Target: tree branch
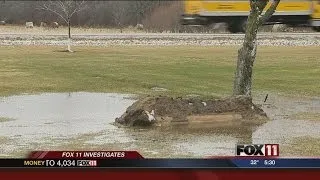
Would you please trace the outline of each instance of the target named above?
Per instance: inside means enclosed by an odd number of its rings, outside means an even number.
[[[83,2],[79,2],[81,3],[77,5],[76,3],[77,8],[76,6],[75,8],[71,14],[70,15],[71,18],[75,13],[77,13],[82,10],[82,7],[85,3],[85,1],[81,1]]]
[[[264,15],[261,16],[259,20],[259,24],[261,25],[263,24],[270,19],[270,17],[274,14],[276,9],[280,2],[280,0],[273,0],[273,2],[269,8],[264,14]]]
[[[39,9],[46,10],[52,12],[57,15],[61,18],[67,23],[69,22],[58,12],[50,8],[45,4],[43,4],[43,6]]]
[[[65,2],[59,1],[57,1],[57,2],[65,16],[66,19],[70,19],[68,18],[69,14],[68,9],[70,7],[65,7],[67,6],[63,3]],[[67,1],[66,3],[68,3]]]
[[[75,0],[71,1],[63,1],[59,0],[61,1],[57,1],[51,2],[53,1],[48,1],[47,3],[43,3],[43,4],[40,8],[36,8],[39,9],[49,11],[57,15],[68,24],[69,24],[70,18],[76,13],[82,10],[83,6],[85,3],[85,1],[84,0],[79,3],[76,1]],[[73,9],[72,4],[75,3],[75,7]]]

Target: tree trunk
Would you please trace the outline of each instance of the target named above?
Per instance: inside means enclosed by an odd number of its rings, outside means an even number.
[[[71,39],[71,23],[69,19],[68,24],[68,38]]]
[[[259,26],[258,22],[259,16],[259,12],[257,11],[252,11],[249,16],[248,19],[245,38],[243,45],[238,51],[238,55],[237,66],[235,77],[233,93],[235,95],[242,95],[251,96],[252,82],[252,76],[253,64],[255,60],[256,56],[257,46],[256,41],[257,33]]]
[[[120,33],[123,33],[123,28],[121,23],[119,21],[118,26],[120,30]]]
[[[69,52],[73,52],[71,49],[71,42],[72,44],[71,35],[71,25],[70,18],[68,18],[68,47],[67,51]]]
[[[68,38],[68,46],[67,51],[69,52],[73,52],[71,49],[71,40],[72,39]]]
[[[260,26],[264,23],[272,16],[276,9],[280,1],[281,0],[273,0],[271,5],[266,12],[262,16],[262,13],[266,6],[269,0],[250,0],[250,4],[251,10],[247,21],[246,32],[244,42],[242,46],[238,52],[237,69],[236,70],[234,83],[233,92],[234,95],[242,95],[251,96],[252,83],[252,79],[253,65],[256,57],[257,47],[257,33]]]

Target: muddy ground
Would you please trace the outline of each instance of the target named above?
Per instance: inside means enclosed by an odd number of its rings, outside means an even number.
[[[261,122],[262,119],[267,119],[267,115],[263,111],[263,110],[256,105],[252,103],[252,98],[244,96],[234,96],[221,99],[189,98],[176,98],[165,96],[159,96],[155,97],[149,97],[141,98],[128,108],[124,114],[120,118],[116,118],[115,123],[127,126],[148,126],[181,125],[183,124],[188,125],[198,123],[198,124],[205,123],[236,123],[247,122],[256,123]]]
[[[253,97],[254,104],[260,104],[271,120],[261,125],[241,125],[237,124],[225,126],[218,126],[214,123],[197,126],[177,126],[145,128],[128,128],[113,126],[114,119],[121,116],[126,109],[136,101],[131,95],[88,93],[50,93],[35,95],[23,95],[0,98],[0,117],[7,120],[0,121],[0,157],[24,157],[28,151],[33,150],[136,150],[146,157],[195,157],[218,156],[224,155],[231,156],[235,154],[235,143],[279,143],[281,156],[319,156],[319,147],[317,143],[320,139],[320,121],[319,117],[320,107],[320,97],[298,97],[290,98],[270,93],[267,102],[263,103],[265,94],[258,95]],[[294,154],[289,149],[295,149]],[[308,149],[304,150],[307,144]]]

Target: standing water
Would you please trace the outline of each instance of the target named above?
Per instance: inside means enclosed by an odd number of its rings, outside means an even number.
[[[0,156],[4,156],[22,150],[38,149],[42,146],[56,146],[65,141],[86,134],[94,134],[106,130],[112,132],[112,139],[119,137],[120,142],[123,132],[121,129],[115,131],[117,128],[110,124],[115,118],[119,116],[134,102],[129,95],[108,94],[96,93],[53,93],[51,94],[31,95],[4,97],[0,99],[0,116],[3,120],[3,122],[0,121],[0,138],[7,139],[6,143],[1,145]]]
[[[320,138],[320,121],[315,121],[318,116],[312,117],[314,120],[305,120],[299,116],[290,116],[294,114],[302,114],[306,112],[316,113],[320,112],[320,99],[294,101],[284,100],[277,97],[270,98],[270,105],[266,104],[263,108],[272,120],[258,127],[241,126],[227,127],[193,128],[180,127],[152,128],[147,129],[139,128],[118,128],[112,124],[116,117],[120,117],[131,104],[135,102],[131,95],[96,93],[51,93],[36,95],[25,95],[0,98],[0,157],[24,157],[28,151],[35,150],[136,150],[146,157],[201,157],[217,155],[234,155],[236,143],[278,143],[282,145],[288,144],[293,138],[309,136]]]

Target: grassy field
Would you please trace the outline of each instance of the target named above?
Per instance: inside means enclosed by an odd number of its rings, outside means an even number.
[[[284,154],[288,155],[289,156],[300,156],[302,155],[312,157],[319,157],[320,155],[320,140],[319,138],[309,137],[298,137],[300,138],[295,138],[290,144],[289,146],[283,146],[280,151]]]
[[[305,113],[300,113],[294,114],[289,117],[292,119],[296,119],[311,120],[316,120],[316,119],[320,120],[320,113],[313,113],[307,112],[309,113],[303,112]]]
[[[232,89],[237,51],[237,47],[74,47],[75,53],[60,52],[65,47],[22,46],[8,47],[0,47],[0,95],[3,96],[22,93],[53,92],[72,92],[77,91],[100,92],[115,92],[145,94],[159,94],[180,95],[197,94],[207,96],[224,96],[232,93]],[[254,69],[254,92],[276,92],[288,95],[320,96],[320,54],[319,47],[259,47],[257,60]],[[169,92],[156,92],[150,89],[154,87],[168,88]]]

